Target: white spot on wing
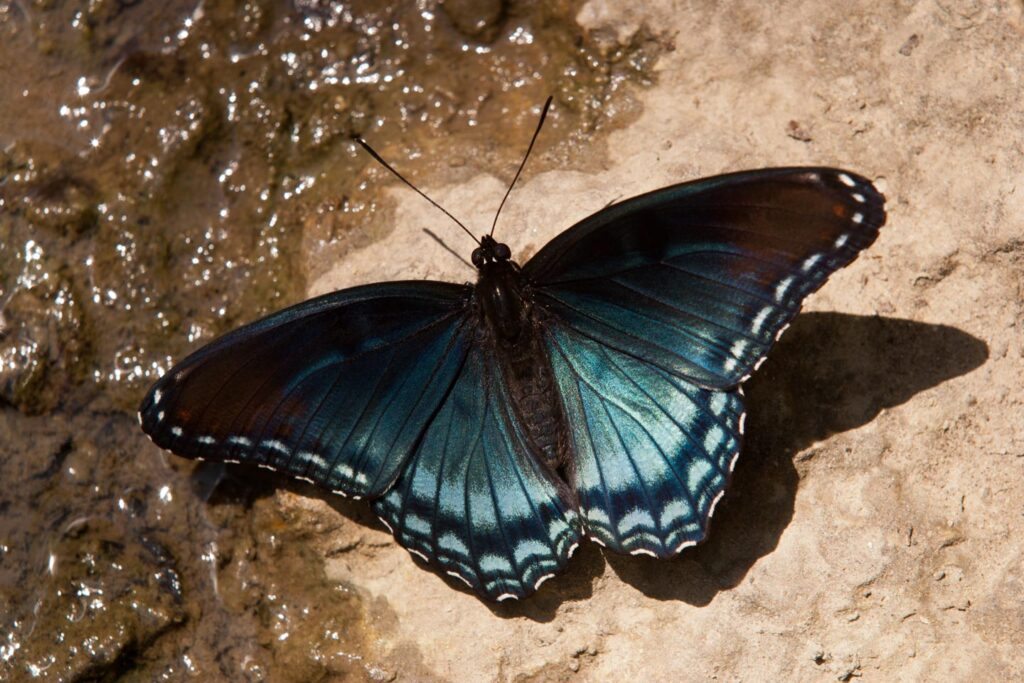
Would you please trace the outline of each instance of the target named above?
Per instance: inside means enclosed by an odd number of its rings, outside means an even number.
[[[854,187],[856,183],[848,174],[844,173],[839,173],[838,178],[841,182],[849,187]]]
[[[154,398],[154,404],[158,404],[162,399],[162,393],[158,388],[156,391],[155,389],[153,400]]]
[[[226,439],[228,443],[245,447],[250,447],[252,444],[251,440],[244,436],[231,436]]]
[[[181,427],[175,426],[176,427],[172,427],[171,431],[174,436],[180,436],[184,433]]]
[[[795,279],[794,276],[788,276],[780,282],[775,291],[775,299],[781,302],[785,297],[787,291]]]
[[[740,416],[738,427],[739,434],[744,434],[746,413],[744,411]]]
[[[538,540],[530,539],[524,540],[517,544],[513,551],[513,555],[515,562],[521,565],[533,557],[550,558],[551,554],[549,547]]]
[[[594,507],[596,508],[591,508],[585,511],[585,515],[589,522],[610,525],[610,520],[607,514],[604,510]]]
[[[640,548],[630,552],[631,555],[648,555],[653,557],[657,557],[656,553],[644,548]]]
[[[298,454],[298,458],[310,461],[319,468],[323,469],[327,469],[327,464],[324,458],[322,458],[319,454],[307,451],[302,451]]]
[[[500,595],[495,599],[500,602],[511,599],[512,600],[518,600],[518,597],[513,594],[509,593],[505,593]]]
[[[409,552],[421,558],[424,562],[429,562],[428,558],[425,554],[420,551],[413,548],[408,548]]]
[[[839,249],[843,247],[847,243],[848,239],[848,235],[844,234],[839,236],[835,243],[835,248]]]
[[[573,542],[568,551],[567,556],[569,558],[571,558],[576,550],[577,550],[579,546],[579,542]]]
[[[725,491],[721,489],[715,497],[711,504],[707,515],[707,519],[711,519],[714,513],[715,509],[717,505],[724,495]]]
[[[548,580],[555,576],[554,572],[543,576],[538,579],[534,586],[534,590],[538,590],[543,583]]]
[[[772,310],[772,307],[765,306],[767,307],[762,308],[754,319],[752,326],[752,332],[755,334],[759,334],[763,326]]]
[[[698,541],[692,540],[685,540],[679,544],[675,549],[675,553],[678,553],[685,549],[696,545]]]
[[[262,441],[261,445],[265,448],[277,451],[283,454],[288,454],[291,450],[282,442],[275,439],[270,439]]]
[[[381,522],[387,528],[390,533],[394,534],[393,528],[391,526],[383,517],[378,517],[378,518]]]
[[[730,349],[730,353],[736,358],[741,358],[745,352],[749,344],[746,340],[741,339],[734,342]]]
[[[466,558],[470,558],[470,553],[467,547],[458,536],[452,533],[446,533],[438,539],[438,546],[447,551],[458,554]]]
[[[472,588],[472,585],[470,581],[457,572],[449,570],[445,572],[448,575],[458,579],[464,583],[468,586]]]
[[[855,224],[860,224],[863,222],[863,218],[864,218],[863,214],[859,212],[858,212],[853,215],[852,220]]]
[[[692,492],[700,491],[705,480],[711,478],[708,476],[712,470],[712,465],[707,461],[702,459],[700,460],[695,460],[691,463],[687,472],[687,489]],[[714,452],[706,446],[705,449],[709,452]],[[715,441],[711,446],[718,445]]]
[[[814,254],[807,258],[803,263],[801,268],[803,272],[807,272],[814,268],[814,267],[823,257],[823,255],[819,253],[820,254]]]
[[[851,196],[858,202],[863,204],[866,200],[864,195],[860,193],[854,193]]]
[[[205,444],[215,444],[217,440],[213,437],[208,435],[202,435],[197,438],[197,442]]]

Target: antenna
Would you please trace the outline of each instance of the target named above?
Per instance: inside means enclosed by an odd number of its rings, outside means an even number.
[[[471,263],[467,261],[460,255],[443,241],[443,239],[432,231],[427,228],[421,228],[423,232],[429,236],[443,248],[458,259],[462,263],[474,271],[477,269]]]
[[[493,235],[496,224],[501,211],[505,203],[520,175],[533,148],[535,142],[540,132],[553,99],[553,97],[549,95],[543,107],[537,127],[533,135],[525,155],[496,212],[489,235]]]
[[[419,189],[404,177],[379,155],[362,137],[357,135],[353,137],[354,141],[361,145],[373,158],[403,182],[456,223],[478,244],[481,243],[466,226],[449,212]]]

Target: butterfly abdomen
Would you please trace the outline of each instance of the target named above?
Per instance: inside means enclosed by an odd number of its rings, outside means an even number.
[[[556,472],[563,464],[565,457],[564,446],[567,442],[564,416],[554,388],[553,370],[543,347],[539,330],[533,325],[528,324],[516,342],[503,344],[498,354],[502,361],[501,368],[512,399],[514,413],[520,421],[533,451],[552,472]]]
[[[543,343],[540,326],[518,267],[507,260],[499,259],[482,265],[476,289],[480,312],[489,331],[489,337],[511,400],[513,412],[521,427],[530,450],[553,475],[559,475],[567,459],[568,432],[563,411],[554,387],[554,374],[547,351]]]

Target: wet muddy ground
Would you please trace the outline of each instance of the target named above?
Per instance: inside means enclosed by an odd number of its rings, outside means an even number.
[[[658,680],[1018,680],[1024,674],[1024,214],[1024,5],[1017,0],[946,0],[765,3],[467,2],[207,2],[0,0],[0,493],[0,680]],[[133,412],[144,387],[183,354],[227,329],[311,294],[374,280],[425,277],[462,281],[469,272],[423,232],[428,227],[462,251],[458,233],[350,143],[356,132],[471,226],[488,224],[549,92],[556,98],[553,114],[499,228],[523,259],[563,228],[614,200],[690,178],[744,168],[797,163],[843,165],[871,177],[888,196],[889,221],[876,245],[817,293],[749,385],[749,437],[708,541],[672,562],[606,555],[587,543],[566,571],[525,604],[490,606],[415,562],[361,505],[242,468],[197,465],[158,451],[138,430]]]
[[[649,82],[652,62],[664,47],[645,33],[622,45],[609,32],[586,33],[575,21],[578,5],[571,2],[319,2],[314,0],[89,2],[0,1],[0,366],[0,680],[85,680],[388,680],[417,670],[417,653],[383,652],[373,644],[388,619],[370,613],[355,588],[324,576],[324,558],[311,547],[309,525],[290,518],[272,498],[273,483],[243,470],[196,466],[158,451],[140,434],[133,414],[145,388],[185,352],[240,323],[305,297],[307,283],[354,249],[373,243],[392,229],[382,172],[350,139],[359,133],[412,177],[429,178],[440,167],[451,177],[471,177],[476,165],[513,170],[545,96],[554,92],[559,106],[539,168],[566,159],[580,142],[635,115],[637,107],[628,91]]]

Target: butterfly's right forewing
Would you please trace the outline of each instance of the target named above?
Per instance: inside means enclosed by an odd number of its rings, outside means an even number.
[[[449,390],[466,357],[472,333],[466,329],[469,287],[435,282],[392,282],[345,290],[308,301],[230,333],[183,360],[154,385],[139,408],[142,426],[156,444],[182,456],[262,465],[348,495],[373,497],[382,494],[393,482]]]

